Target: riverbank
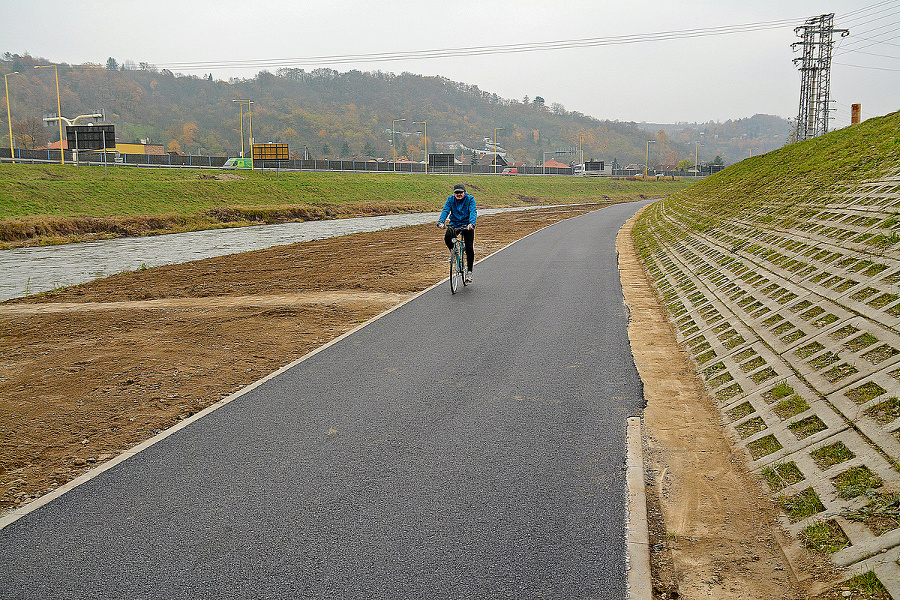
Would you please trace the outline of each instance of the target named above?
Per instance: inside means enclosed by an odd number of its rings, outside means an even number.
[[[479,208],[493,208],[609,201],[626,201],[665,196],[691,185],[683,181],[628,181],[621,179],[586,177],[541,176],[500,177],[491,175],[447,174],[420,175],[383,173],[233,171],[186,169],[147,169],[131,167],[109,168],[1,163],[0,168],[0,249],[252,225],[353,217],[439,211],[453,184],[463,182],[477,198]]]

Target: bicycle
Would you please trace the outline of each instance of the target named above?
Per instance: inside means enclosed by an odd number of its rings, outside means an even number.
[[[460,282],[464,286],[468,285],[465,278],[466,270],[465,241],[462,237],[462,230],[452,228],[451,232],[454,236],[454,243],[450,258],[450,286],[452,294],[455,294],[459,288]]]

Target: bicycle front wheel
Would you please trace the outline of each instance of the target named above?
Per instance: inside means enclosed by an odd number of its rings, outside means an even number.
[[[450,287],[453,294],[458,290],[464,278],[464,272],[462,272],[462,262],[459,255],[461,255],[459,242],[457,241],[454,246],[450,262]]]

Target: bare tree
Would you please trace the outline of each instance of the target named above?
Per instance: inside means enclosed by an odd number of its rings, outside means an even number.
[[[25,149],[33,149],[47,144],[49,140],[47,130],[40,119],[36,117],[32,117],[17,121],[14,125],[14,136],[19,147]]]

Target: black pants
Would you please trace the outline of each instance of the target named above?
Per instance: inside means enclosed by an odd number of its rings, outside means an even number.
[[[447,227],[445,234],[445,242],[448,248],[452,250],[456,233],[461,232],[465,243],[465,248],[468,270],[473,271],[474,253],[474,229],[462,229],[458,230],[452,227]]]

